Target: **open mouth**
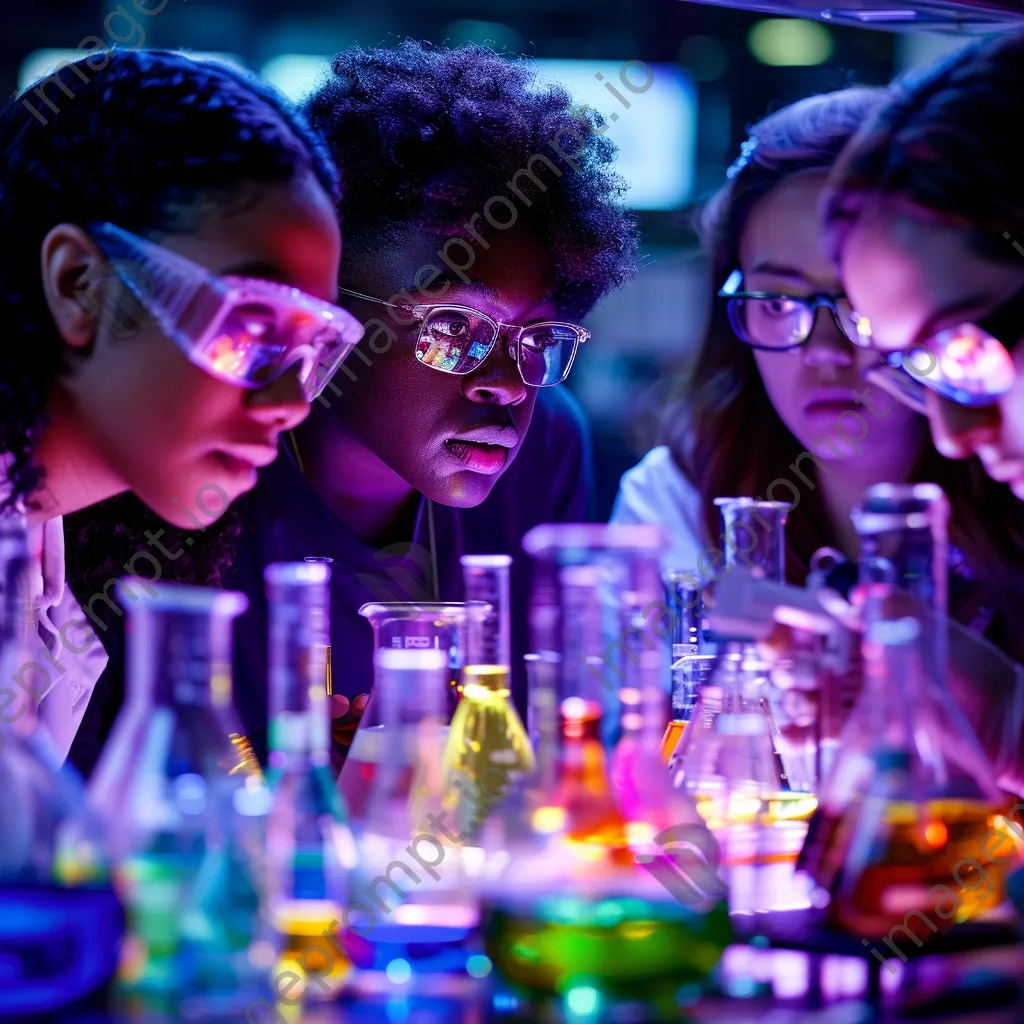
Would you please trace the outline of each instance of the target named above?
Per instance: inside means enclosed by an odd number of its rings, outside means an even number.
[[[446,450],[473,472],[490,475],[500,472],[507,463],[509,450],[506,446],[456,439],[447,439],[445,443]]]

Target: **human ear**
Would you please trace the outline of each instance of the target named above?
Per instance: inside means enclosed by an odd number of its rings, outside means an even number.
[[[116,266],[110,262],[85,230],[75,224],[61,223],[50,229],[42,243],[40,253],[42,282],[45,300],[58,332],[67,345],[80,350],[87,349],[95,339],[98,330],[102,325],[111,333],[123,333],[126,327],[138,329],[137,305],[125,287],[120,283]]]

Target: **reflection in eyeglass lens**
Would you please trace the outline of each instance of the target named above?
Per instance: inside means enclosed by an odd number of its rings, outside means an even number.
[[[421,326],[416,349],[416,356],[418,360],[430,366],[449,372],[467,373],[476,368],[492,348],[495,333],[493,326],[486,320],[458,310],[439,310],[430,314]]]
[[[520,339],[520,367],[525,383],[531,386],[538,386],[557,383],[563,379],[573,354],[578,337],[575,331],[566,325],[554,324],[541,324],[523,330]]]

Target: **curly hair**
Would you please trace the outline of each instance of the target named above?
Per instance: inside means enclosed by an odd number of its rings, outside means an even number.
[[[722,302],[713,297],[710,323],[694,372],[683,385],[683,397],[666,408],[662,433],[677,465],[701,494],[702,524],[709,539],[720,536],[720,513],[713,500],[720,495],[764,495],[773,481],[788,478],[803,449],[778,415],[766,391],[750,348],[735,337]],[[884,106],[889,94],[884,89],[852,88],[808,98],[773,113],[752,127],[743,156],[730,168],[731,179],[704,208],[700,227],[711,260],[713,296],[739,264],[739,247],[743,228],[755,203],[791,174],[810,170],[829,171],[851,138]],[[1024,542],[1007,487],[990,481],[976,458],[960,461],[945,460],[928,443],[912,472],[912,480],[938,482],[953,505],[949,539],[963,552],[978,591],[998,613],[989,636],[1010,654],[1024,655],[1024,626],[1018,597],[1024,575]],[[815,480],[789,518],[786,539],[786,575],[791,583],[804,583],[812,554],[821,546],[835,544],[820,494],[817,467],[812,463],[807,472]]]
[[[97,53],[70,63],[10,101],[0,113],[0,148],[6,156],[0,171],[0,229],[6,242],[0,255],[0,305],[16,336],[0,347],[0,451],[11,456],[10,491],[2,508],[27,499],[43,484],[43,470],[33,462],[33,449],[46,422],[46,404],[62,365],[63,345],[45,303],[37,255],[46,233],[57,223],[109,221],[144,237],[191,230],[207,203],[232,204],[248,183],[287,183],[303,172],[312,173],[335,200],[338,193],[337,174],[328,152],[299,114],[268,86],[232,67],[170,51],[110,51],[97,69]],[[129,493],[66,518],[69,581],[75,591],[123,574],[123,563],[145,544],[146,530],[176,533]],[[218,580],[232,527],[225,523],[194,535],[186,555],[172,563],[176,577],[204,584]],[[47,84],[58,103],[46,99]]]
[[[562,316],[583,317],[600,297],[627,281],[635,270],[637,226],[620,205],[626,183],[610,169],[615,150],[592,111],[577,109],[563,87],[539,82],[536,67],[527,59],[509,59],[477,44],[446,48],[409,40],[394,48],[366,50],[352,47],[334,56],[330,78],[304,104],[311,123],[323,134],[343,173],[343,196],[340,209],[345,241],[345,264],[378,251],[409,227],[450,238],[470,238],[492,200],[512,204],[514,224],[521,214],[553,255],[556,277],[556,303]]]
[[[825,250],[836,264],[847,234],[871,196],[896,197],[941,216],[944,221],[970,230],[972,245],[979,254],[998,261],[1019,259],[1006,242],[1007,231],[1015,235],[1024,229],[1024,204],[1019,186],[1020,144],[1013,127],[1024,104],[1024,32],[1018,31],[967,47],[924,69],[913,69],[890,86],[890,101],[861,127],[835,165],[823,202]]]

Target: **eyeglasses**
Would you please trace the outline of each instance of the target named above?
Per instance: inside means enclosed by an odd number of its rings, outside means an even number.
[[[1009,348],[1001,339],[1018,339],[1024,330],[1024,289],[977,323],[966,322],[923,337],[905,350],[886,353],[880,366],[868,369],[863,376],[920,412],[926,409],[924,389],[930,389],[958,405],[974,408],[992,405],[1013,386],[1017,373]],[[857,333],[856,343],[863,347],[873,347],[874,339],[869,320],[855,314]]]
[[[588,330],[575,324],[560,322],[544,322],[523,326],[501,323],[469,306],[437,304],[405,306],[339,287],[339,293],[369,302],[407,311],[412,323],[419,325],[415,346],[415,358],[425,366],[447,373],[465,375],[477,370],[494,349],[503,330],[509,332],[508,349],[510,357],[515,361],[522,379],[527,386],[542,387],[557,385],[566,379],[574,362],[579,345],[592,337]]]
[[[191,363],[221,381],[247,389],[259,389],[279,378],[299,362],[298,375],[307,402],[316,398],[363,335],[363,325],[348,311],[317,299],[296,288],[261,279],[213,275],[203,267],[155,243],[145,240],[107,222],[90,226],[89,233],[108,257],[117,277]]]
[[[729,277],[717,295],[729,300],[726,307],[730,323],[738,338],[751,347],[764,350],[783,351],[794,349],[806,343],[812,332],[819,308],[827,308],[841,332],[851,341],[858,340],[852,307],[844,295],[828,295],[794,296],[781,293],[761,291],[741,291],[742,273],[737,269]]]

